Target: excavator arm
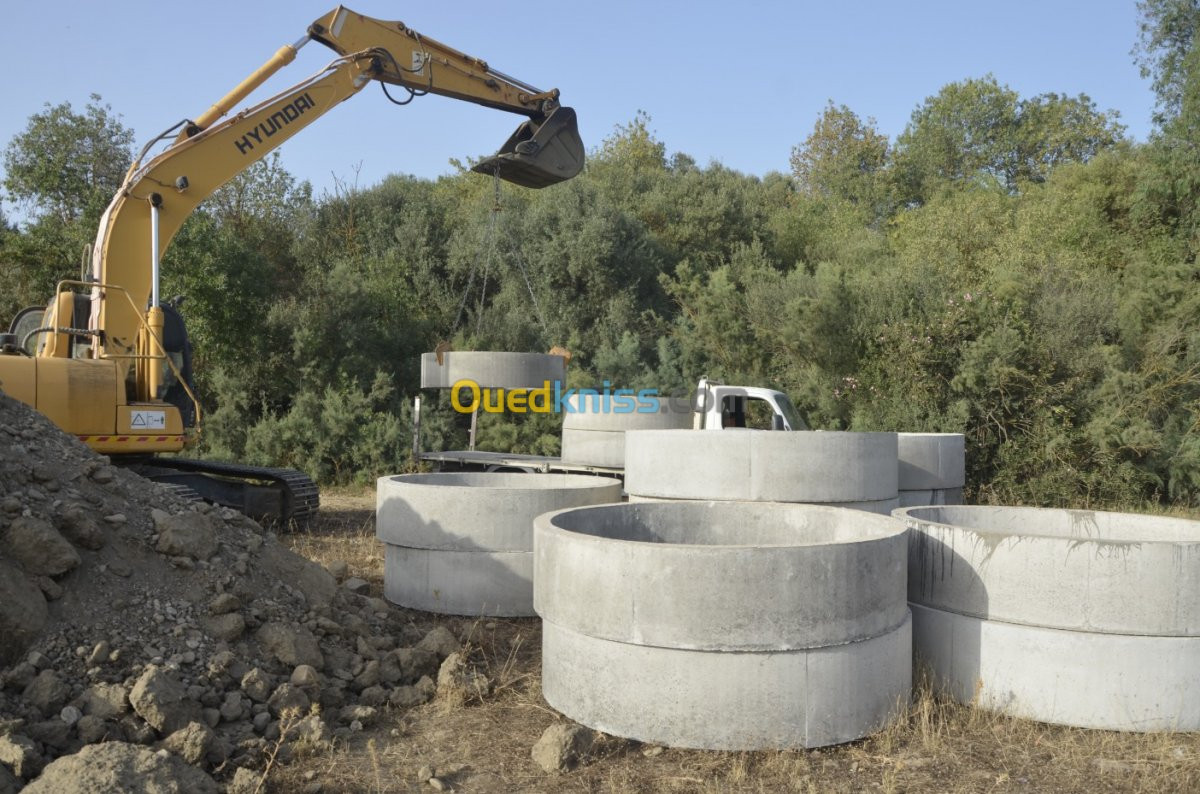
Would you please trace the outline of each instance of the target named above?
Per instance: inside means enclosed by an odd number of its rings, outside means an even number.
[[[559,90],[542,91],[491,68],[486,62],[424,36],[400,22],[387,22],[363,16],[341,6],[310,25],[309,36],[343,55],[371,48],[381,54],[381,71],[376,80],[408,89],[410,97],[429,92],[529,116],[531,120],[521,125],[494,156],[477,164],[472,170],[504,179],[526,187],[539,188],[574,177],[583,167],[584,153],[573,109],[559,106]]]
[[[485,61],[465,54],[409,28],[403,22],[387,22],[363,16],[343,7],[339,7],[310,25],[308,35],[343,56],[373,48],[387,53],[379,80],[420,92],[426,91],[543,119],[557,104],[558,90],[542,91],[491,69]]]
[[[371,53],[379,59],[372,79],[406,89],[408,98],[396,104],[406,104],[414,96],[433,93],[528,116],[531,121],[520,126],[496,155],[478,164],[473,170],[506,179],[522,186],[539,188],[572,178],[583,168],[584,154],[573,109],[559,106],[559,89],[544,91],[491,68],[486,62],[423,35],[399,21],[385,21],[368,17],[339,6],[310,25],[306,36],[293,45],[284,45],[270,60],[180,133],[180,140],[198,134],[228,112],[273,73],[293,60],[299,48],[314,39],[344,57]]]
[[[136,399],[153,400],[159,392],[161,370],[148,357],[155,355],[153,338],[161,335],[157,261],[195,207],[217,189],[371,81],[398,86],[412,95],[436,93],[529,117],[494,156],[479,163],[474,170],[530,187],[544,187],[573,177],[582,169],[584,154],[573,109],[558,105],[559,90],[542,91],[491,69],[487,63],[420,34],[400,22],[377,21],[340,6],[313,23],[302,40],[283,47],[263,65],[193,121],[186,122],[176,139],[149,162],[134,161],[123,185],[102,218],[93,250],[92,273],[97,286],[93,294],[92,328],[101,330],[94,342],[95,357],[137,362]],[[323,43],[340,55],[324,71],[265,101],[221,120],[256,88],[289,63],[310,39]],[[105,284],[120,285],[133,300],[108,300]],[[143,323],[134,305],[149,307]]]

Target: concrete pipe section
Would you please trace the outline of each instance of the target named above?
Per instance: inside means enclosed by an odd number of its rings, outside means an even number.
[[[898,433],[898,475],[899,503],[900,507],[931,505],[953,505],[962,503],[962,489],[965,484],[965,437],[960,433]]]
[[[901,489],[898,494],[897,507],[926,506],[958,505],[963,503],[963,488],[909,490]]]
[[[533,518],[548,511],[621,501],[621,483],[614,478],[563,474],[502,473],[428,473],[379,478],[377,485],[376,536],[385,543],[384,595],[389,601],[407,607],[436,613],[476,616],[533,616]]]
[[[563,414],[561,458],[567,464],[622,468],[625,464],[625,432],[629,430],[664,429],[683,429],[692,427],[691,401],[662,399],[657,400],[655,412],[636,409],[648,407],[648,403],[637,402],[635,396],[628,395],[615,398],[609,394],[574,394],[567,400],[568,408]]]
[[[625,435],[624,431],[578,430],[563,427],[561,439],[561,459],[564,464],[605,467],[619,469],[624,466]]]
[[[450,351],[442,354],[442,363],[438,364],[436,353],[421,354],[421,388],[451,388],[457,381],[471,380],[481,387],[514,389],[539,388],[565,380],[565,358],[560,355],[532,353],[475,351]]]
[[[907,507],[893,513],[909,525],[909,599],[913,609],[915,653],[954,697],[1016,716],[1081,727],[1143,731],[1200,731],[1200,569],[1200,522],[1155,516],[1073,510],[976,506]]]
[[[897,434],[820,431],[785,432],[729,429],[717,431],[697,430],[634,431],[626,434],[626,491],[631,495],[652,498],[797,502],[841,505],[882,512],[896,504],[898,492]]]
[[[874,513],[880,515],[889,516],[897,508],[903,506],[898,498],[857,502],[832,502],[820,503],[826,507],[837,507]],[[669,499],[662,497],[645,497],[627,493],[626,501],[634,503],[684,501],[694,501],[690,500]]]
[[[895,519],[818,505],[680,501],[631,503],[574,509],[540,516],[534,522],[535,609],[543,619],[543,695],[550,704],[570,718],[606,733],[675,747],[730,750],[825,746],[857,739],[881,728],[909,701],[911,681],[911,622],[905,599],[904,527]]]

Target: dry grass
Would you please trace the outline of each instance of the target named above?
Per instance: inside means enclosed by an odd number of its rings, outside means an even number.
[[[285,747],[285,743],[291,739],[293,733],[301,719],[302,715],[298,709],[289,708],[280,713],[279,728],[279,736],[269,745],[266,755],[266,761],[253,794],[260,794],[267,790],[272,773],[281,754]]]
[[[281,540],[294,551],[325,566],[336,560],[346,561],[352,574],[371,582],[374,590],[381,590],[383,573],[383,545],[375,537],[374,514],[374,490],[364,488],[346,488],[333,490],[322,490],[319,517],[307,531],[280,536]]]
[[[923,682],[901,717],[883,731],[862,741],[820,750],[729,753],[662,749],[605,737],[588,764],[568,774],[546,775],[531,761],[530,749],[547,726],[562,718],[545,704],[540,691],[540,623],[536,620],[463,620],[411,613],[413,620],[429,627],[441,623],[467,639],[475,661],[494,686],[483,702],[446,711],[434,703],[405,712],[387,711],[377,725],[328,751],[273,770],[271,791],[302,791],[306,772],[314,772],[324,791],[387,794],[434,791],[417,778],[418,770],[429,765],[440,779],[458,792],[583,792],[594,794],[637,792],[1078,792],[1200,792],[1200,736],[1184,734],[1129,734],[1068,728],[1009,718],[940,697]],[[293,536],[291,542],[298,552],[322,562],[344,558],[353,574],[381,585],[381,549],[373,537],[373,495],[369,492],[323,494],[322,516],[309,534]]]

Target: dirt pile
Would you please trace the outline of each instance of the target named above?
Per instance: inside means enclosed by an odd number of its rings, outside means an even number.
[[[216,794],[218,787],[209,776],[169,754],[159,755],[147,749],[121,742],[108,742],[85,747],[75,754],[65,756],[51,763],[37,780],[23,790],[28,794],[70,794],[103,791],[138,792],[142,794]]]
[[[165,750],[235,791],[250,775],[276,753],[284,760],[300,748],[319,747],[370,724],[384,708],[410,708],[433,698],[440,664],[459,649],[459,641],[443,627],[424,633],[383,600],[356,594],[355,581],[340,583],[330,571],[289,551],[256,523],[233,511],[190,503],[96,455],[35,412],[0,393],[0,794],[36,779],[46,766],[71,770],[93,758],[118,757],[117,751],[79,753],[83,747],[115,741]],[[118,759],[124,770],[138,767],[128,751]],[[54,760],[80,754],[68,765]]]

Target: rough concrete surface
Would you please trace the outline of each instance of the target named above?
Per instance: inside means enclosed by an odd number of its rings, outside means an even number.
[[[626,433],[626,492],[642,496],[674,498],[828,503],[888,500],[897,498],[898,466],[896,434],[825,431],[776,432],[749,430],[645,430]]]
[[[909,600],[914,603],[982,618],[1061,629],[1139,635],[1200,636],[1200,522],[1159,516],[1104,512],[972,505],[904,508],[894,513],[909,525]]]
[[[900,490],[920,490],[961,488],[965,483],[965,436],[957,433],[898,433],[898,486]]]
[[[532,551],[532,519],[543,513],[574,507],[621,501],[621,482],[613,477],[551,473],[493,473],[466,472],[400,475],[378,478],[376,495],[376,536],[385,543],[413,548],[464,551]]]
[[[421,355],[421,388],[449,388],[461,380],[472,380],[481,387],[502,388],[542,388],[546,382],[565,381],[566,362],[564,356],[536,353],[477,351],[450,351],[442,354],[442,363],[438,364],[436,353],[426,353]]]
[[[793,503],[791,504],[812,504],[825,507],[858,510],[879,515],[890,516],[895,509],[902,506],[900,499],[896,498],[867,501],[833,502]],[[629,503],[688,501],[709,501],[711,500],[688,499],[673,499],[662,497],[651,497],[631,494],[626,497]],[[751,504],[756,503],[748,500],[724,500],[730,503],[740,503]]]
[[[963,504],[963,488],[948,488],[942,489],[899,490],[897,507],[928,506],[955,505]]]
[[[595,431],[614,431],[668,429],[686,429],[692,427],[693,417],[690,402],[660,398],[657,411],[614,412],[611,396],[584,394],[575,394],[566,400],[572,410],[564,412],[562,417],[564,429]]]
[[[376,535],[385,543],[385,597],[394,604],[444,614],[504,616],[532,616],[533,581],[532,577],[533,519],[540,513],[621,500],[621,481],[610,477],[548,473],[433,473],[383,477],[377,483]]]
[[[414,609],[442,614],[477,616],[533,616],[533,552],[456,551],[417,549],[388,544],[385,548],[384,596],[390,602]]]
[[[907,697],[911,686],[910,623],[904,599],[904,532],[891,518],[821,506],[779,503],[660,501],[573,509],[539,517],[535,523],[535,605],[543,620],[543,693],[549,703],[572,719],[607,733],[680,747],[739,749],[819,746],[858,738],[880,726]]]
[[[928,666],[936,682],[956,699],[1013,716],[1080,727],[1133,731],[1200,731],[1200,638],[1135,636],[1076,631],[1067,631],[981,619],[913,604],[913,646],[917,662]]]
[[[597,466],[620,469],[625,466],[625,432],[617,430],[583,430],[564,427],[561,433],[561,459],[564,464],[587,466]]]
[[[914,615],[914,652],[955,698],[1016,716],[1076,726],[1120,730],[1200,730],[1200,680],[1194,675],[1200,658],[1200,522],[1156,516],[1074,510],[979,506],[934,506],[899,509],[894,514],[909,525],[909,598]]]
[[[625,432],[631,430],[662,429],[682,429],[691,427],[692,417],[690,402],[683,404],[662,398],[657,412],[613,412],[611,396],[584,394],[576,394],[567,399],[570,408],[575,410],[563,413],[561,456],[563,463],[621,468],[625,465]]]
[[[891,517],[805,504],[673,501],[607,505],[566,510],[535,518],[535,607],[544,619],[599,638],[665,647],[722,650],[778,650],[819,647],[867,639],[890,631],[906,619],[905,526]]]
[[[817,747],[854,740],[884,727],[908,702],[911,683],[911,620],[882,636],[850,644],[772,653],[700,651],[629,644],[592,637],[544,620],[542,693],[549,704],[568,717],[604,733],[674,747],[722,750]]]

